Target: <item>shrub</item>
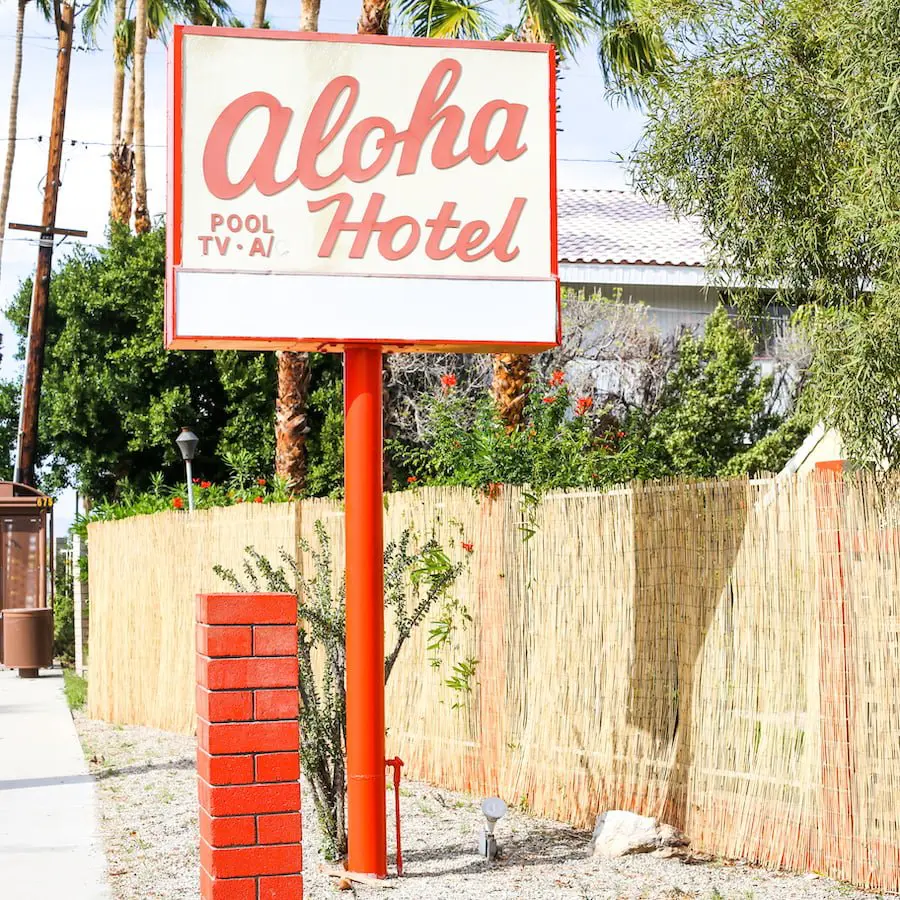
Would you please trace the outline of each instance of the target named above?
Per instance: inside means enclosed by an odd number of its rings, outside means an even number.
[[[336,579],[329,538],[321,521],[314,523],[318,546],[314,549],[304,540],[299,546],[312,557],[314,576],[308,577],[301,572],[293,557],[282,550],[281,558],[287,568],[275,568],[270,561],[248,546],[241,580],[234,571],[216,565],[215,572],[238,592],[262,590],[297,594],[299,632],[299,687],[301,696],[300,729],[301,758],[304,771],[312,786],[315,807],[324,837],[324,852],[328,858],[344,857],[347,847],[345,808],[346,785],[345,586],[343,577]],[[385,585],[385,607],[393,613],[397,640],[386,655],[384,679],[386,683],[402,648],[413,631],[419,627],[435,606],[442,603],[442,613],[459,608],[447,595],[463,567],[452,562],[433,537],[417,551],[412,548],[413,533],[407,528],[398,540],[389,542],[384,551]],[[314,667],[313,659],[324,660],[318,675]],[[468,683],[459,682],[461,691],[466,691]],[[475,661],[466,661],[470,669]]]

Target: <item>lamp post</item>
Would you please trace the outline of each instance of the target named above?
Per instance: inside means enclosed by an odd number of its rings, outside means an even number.
[[[193,496],[192,467],[192,460],[194,459],[199,440],[195,434],[187,427],[182,427],[181,432],[175,441],[185,462],[189,511],[193,511],[194,507]]]

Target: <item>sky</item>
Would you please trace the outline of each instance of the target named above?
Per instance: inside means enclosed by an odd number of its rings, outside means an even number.
[[[87,243],[103,242],[109,206],[109,154],[113,62],[108,32],[99,36],[99,49],[89,49],[78,32],[71,67],[62,173],[56,225],[89,231]],[[640,137],[644,120],[638,111],[608,100],[593,46],[584,48],[564,69],[561,87],[560,131],[557,140],[559,186],[589,188],[625,188],[627,175],[617,158],[628,154]],[[26,17],[23,71],[19,104],[17,148],[8,215],[8,222],[39,223],[41,211],[56,57],[56,41],[53,27],[41,19],[34,4],[29,4]],[[151,41],[148,47],[146,113],[148,199],[151,215],[160,215],[165,207],[166,49],[159,41]],[[0,275],[0,307],[6,308],[21,281],[32,274],[37,252],[37,240],[21,232],[7,232]],[[0,3],[0,123],[6,124],[13,63],[16,3]],[[338,33],[355,32],[359,0],[322,0],[320,30]],[[274,29],[289,30],[297,27],[300,4],[269,0],[267,17]],[[0,316],[2,347],[1,377],[10,378],[22,367],[15,359],[15,340],[5,317]],[[57,510],[57,533],[73,518],[75,496],[70,492],[60,499]],[[237,0],[231,5],[237,17],[246,22],[252,21],[253,0]],[[493,9],[499,22],[515,21],[514,7],[497,1]],[[0,125],[0,159],[6,154],[6,128]],[[73,242],[71,238],[54,251],[58,262]]]

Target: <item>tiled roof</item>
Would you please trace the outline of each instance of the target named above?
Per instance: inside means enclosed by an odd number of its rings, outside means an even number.
[[[696,219],[676,219],[666,207],[651,203],[634,193],[608,190],[560,189],[558,193],[558,229],[559,261],[565,263],[597,263],[615,265],[639,264],[644,265],[705,266],[704,238]]]

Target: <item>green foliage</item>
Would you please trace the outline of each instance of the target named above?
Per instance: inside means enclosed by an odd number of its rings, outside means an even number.
[[[702,5],[660,0],[657,5],[670,17],[672,38],[678,42],[677,55],[645,82],[649,105],[649,123],[635,169],[637,185],[681,214],[700,215],[723,270],[761,291],[773,290],[782,302],[810,307],[802,316],[814,353],[808,403],[827,425],[838,428],[851,457],[898,462],[894,417],[900,390],[900,337],[894,312],[900,286],[900,183],[895,175],[900,158],[900,133],[896,126],[900,103],[900,45],[897,41],[898,9],[892,0],[840,0],[827,4],[812,0],[718,0]]]
[[[345,756],[346,738],[346,636],[345,623],[346,589],[344,577],[336,578],[330,540],[322,522],[315,522],[316,548],[301,540],[300,548],[311,557],[313,575],[305,575],[292,555],[282,551],[280,568],[248,546],[242,576],[218,565],[213,569],[234,591],[263,590],[296,594],[300,627],[298,637],[299,684],[302,703],[300,713],[301,757],[303,769],[311,784],[326,857],[334,859],[346,855],[345,795],[347,780]],[[393,614],[395,641],[385,660],[385,684],[405,643],[414,630],[419,627],[436,604],[444,603],[463,566],[453,563],[434,538],[428,540],[417,550],[413,550],[413,534],[407,527],[398,540],[389,542],[384,551],[385,608]],[[468,694],[476,663],[468,659],[459,690]],[[314,666],[313,659],[324,661],[322,666]]]
[[[12,458],[15,451],[16,438],[18,426],[20,388],[17,384],[12,382],[0,381],[0,480],[8,480],[12,479],[13,469]]]
[[[765,410],[772,380],[761,376],[753,360],[753,338],[720,308],[708,319],[703,336],[685,335],[678,344],[676,363],[668,374],[654,409],[627,409],[619,419],[595,405],[593,396],[573,398],[559,371],[546,383],[532,382],[526,403],[524,427],[508,430],[497,416],[495,403],[485,394],[473,401],[450,386],[427,397],[425,440],[416,445],[389,444],[391,455],[412,485],[429,484],[462,485],[487,491],[493,483],[528,485],[536,492],[573,487],[606,486],[631,480],[678,476],[708,477],[723,472],[731,459],[777,428],[780,419]]]
[[[779,423],[765,412],[766,399],[771,389],[771,378],[761,378],[753,363],[753,340],[749,333],[736,326],[720,306],[707,321],[703,336],[684,335],[678,346],[678,362],[667,378],[661,395],[659,411],[638,429],[644,438],[647,459],[643,464],[655,469],[655,475],[712,476],[720,472],[735,455],[762,437]]]
[[[518,429],[507,429],[497,413],[496,405],[486,392],[473,402],[450,387],[442,392],[426,396],[427,427],[424,442],[415,446],[389,441],[389,451],[410,484],[451,484],[486,489],[493,484],[528,484],[540,490],[594,484],[599,478],[612,443],[602,444],[595,436],[589,409],[575,416],[568,388],[564,383],[554,385],[532,382],[525,407],[525,425]],[[593,397],[580,401],[583,407],[593,404]]]
[[[736,455],[725,465],[720,474],[724,476],[755,475],[761,473],[776,473],[782,470],[809,434],[814,424],[814,418],[805,410],[799,410],[782,422],[772,433],[763,437],[749,449]]]
[[[344,438],[343,386],[341,360],[336,354],[313,354],[311,358],[311,382],[314,386],[309,395],[308,410],[310,433],[307,438],[307,479],[304,493],[308,496],[339,496],[343,492]]]
[[[85,706],[87,699],[87,694],[88,684],[87,680],[75,674],[74,670],[68,669],[64,669],[63,673],[64,681],[64,692],[68,705],[71,710],[80,710]]]
[[[220,480],[226,475],[222,461],[226,453],[239,449],[249,451],[264,475],[272,472],[275,376],[273,354],[177,352],[162,348],[165,239],[162,228],[140,236],[116,227],[110,234],[109,246],[96,251],[78,247],[54,273],[48,313],[46,360],[42,392],[39,449],[45,464],[45,485],[50,488],[73,483],[91,498],[116,495],[127,483],[137,489],[149,486],[150,472],[164,471],[169,482],[176,483],[184,469],[173,441],[181,425],[192,425],[201,439],[195,472],[208,480]],[[24,283],[7,313],[22,341],[26,335],[31,285]]]
[[[232,473],[222,482],[212,482],[194,477],[192,486],[195,510],[251,503],[267,504],[286,502],[292,497],[284,481],[277,477],[269,479],[252,474],[253,457],[249,452],[236,451],[225,458]],[[82,534],[86,537],[86,524],[95,521],[115,521],[139,515],[146,515],[167,511],[188,512],[189,506],[186,483],[173,487],[166,484],[161,472],[150,476],[150,486],[145,490],[138,490],[126,481],[120,485],[116,498],[102,500],[94,504],[88,514],[80,519],[77,526]]]
[[[54,642],[54,656],[58,658],[64,667],[73,665],[75,657],[75,633],[73,579],[63,557],[59,554],[56,561],[55,572],[55,584],[53,608]]]

